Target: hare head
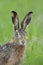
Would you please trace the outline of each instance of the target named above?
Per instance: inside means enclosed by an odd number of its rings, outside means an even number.
[[[30,22],[32,15],[33,12],[32,11],[27,14],[24,18],[21,23],[21,26],[19,28],[19,21],[17,13],[14,11],[10,12],[12,13],[12,21],[14,26],[15,36],[15,42],[18,44],[25,45],[26,43],[26,34],[25,30],[27,26]]]

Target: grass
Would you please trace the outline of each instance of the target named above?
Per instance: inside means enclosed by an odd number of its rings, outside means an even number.
[[[33,11],[33,16],[31,22],[27,28],[26,28],[28,39],[29,37],[28,42],[26,49],[25,58],[22,65],[43,65],[43,0],[22,0],[24,1],[20,0],[16,1],[18,0],[0,0],[0,45],[6,43],[4,42],[8,41],[13,38],[14,32],[13,31],[13,27],[11,19],[11,11],[13,10],[17,12],[19,17],[19,19],[21,22],[23,18],[29,11]]]

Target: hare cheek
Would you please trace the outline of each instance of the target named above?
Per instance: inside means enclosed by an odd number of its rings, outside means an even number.
[[[23,44],[21,40],[19,41],[20,45],[24,45]]]

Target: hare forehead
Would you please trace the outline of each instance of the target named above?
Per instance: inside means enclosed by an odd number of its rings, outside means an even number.
[[[25,36],[26,35],[22,33],[18,33],[18,38],[24,38]]]
[[[21,30],[20,32],[19,30],[19,34],[23,36],[25,36],[25,31]]]

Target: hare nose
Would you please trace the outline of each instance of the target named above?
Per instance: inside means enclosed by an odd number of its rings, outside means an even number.
[[[24,41],[21,42],[24,44]]]

